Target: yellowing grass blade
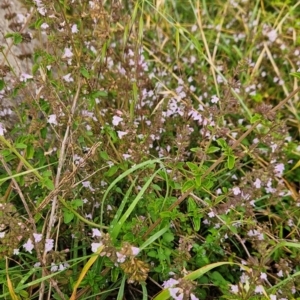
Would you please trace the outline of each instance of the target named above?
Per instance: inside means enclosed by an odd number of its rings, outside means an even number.
[[[19,300],[19,297],[15,294],[13,286],[9,276],[8,269],[8,265],[7,256],[6,259],[6,269],[7,283],[9,291],[10,297],[11,295],[12,300]]]
[[[86,274],[91,267],[94,263],[98,257],[99,255],[102,251],[104,247],[103,245],[99,247],[96,252],[88,261],[82,270],[80,275],[73,289],[73,292],[70,298],[70,300],[75,300],[76,298],[77,289],[79,286],[81,282],[84,278]]]

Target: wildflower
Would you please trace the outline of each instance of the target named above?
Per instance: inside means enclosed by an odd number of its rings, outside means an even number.
[[[199,298],[198,298],[192,293],[190,294],[191,300],[199,300]]]
[[[283,163],[280,163],[276,165],[275,168],[275,174],[277,177],[281,177],[283,173],[284,169],[285,168]]]
[[[51,266],[50,271],[52,272],[56,272],[58,270],[58,266],[54,263],[51,263]]]
[[[91,249],[93,253],[97,252],[98,248],[102,246],[104,244],[100,243],[92,243],[91,245]]]
[[[122,263],[125,261],[126,257],[125,255],[119,252],[116,252],[117,258],[117,262]]]
[[[77,25],[78,24],[73,24],[75,25],[72,25],[71,29],[72,33],[78,33],[79,31]]]
[[[128,154],[124,154],[122,155],[125,160],[129,159],[132,155]]]
[[[72,82],[75,80],[71,77],[71,73],[68,74],[64,76],[63,75],[63,79],[67,82]]]
[[[71,48],[67,48],[67,46],[64,50],[64,54],[63,54],[62,58],[71,58],[73,55]]]
[[[46,253],[52,250],[54,245],[54,240],[52,239],[46,239],[45,246],[45,251]]]
[[[25,73],[22,73],[20,77],[20,81],[25,82],[29,79],[32,79],[34,77],[30,75]]]
[[[176,300],[182,300],[183,298],[183,296],[182,289],[178,288],[169,288],[169,292],[172,298]],[[178,291],[180,294],[177,296]]]
[[[35,242],[36,243],[40,242],[42,239],[42,234],[39,234],[33,233],[34,238]]]
[[[213,218],[215,215],[213,211],[212,211],[208,213],[208,216],[211,218]]]
[[[92,230],[93,234],[92,232],[92,237],[101,237],[102,235],[101,231],[98,229],[93,228]]]
[[[219,100],[219,98],[215,95],[213,95],[211,99],[212,104],[213,103],[217,103]]]
[[[267,274],[262,272],[261,271],[260,279],[265,280],[267,280]]]
[[[52,114],[48,116],[48,120],[47,123],[55,125],[58,125],[56,118],[57,118],[55,114]]]
[[[261,188],[261,180],[257,178],[254,182],[253,185],[256,186],[254,187],[258,189]]]
[[[121,122],[123,121],[123,118],[117,116],[113,116],[112,124],[115,126],[116,126]]]
[[[239,290],[238,285],[231,285],[231,292],[234,294],[238,294]]]
[[[139,254],[140,250],[138,247],[132,247],[134,246],[131,247],[132,255],[134,255],[135,256]]]
[[[162,286],[165,288],[169,288],[174,286],[178,284],[180,282],[172,278],[171,278],[168,280],[163,282]]]
[[[31,239],[29,238],[25,244],[24,243],[23,247],[27,252],[32,253],[32,251],[34,248],[34,246]]]
[[[127,134],[127,132],[121,131],[117,131],[118,137],[121,139],[123,139],[121,138]]]
[[[240,188],[238,187],[234,187],[232,190],[234,195],[239,195],[241,192]]]
[[[96,190],[91,186],[91,182],[89,181],[83,181],[82,183],[83,187],[91,189],[89,190],[93,192]]]
[[[41,26],[41,28],[45,30],[45,29],[49,28],[49,25],[47,23],[43,23]]]
[[[277,296],[272,294],[270,296],[269,294],[270,300],[276,300],[277,298]]]
[[[277,274],[278,277],[283,277],[283,271],[281,269]]]
[[[13,252],[14,255],[19,255],[20,251],[19,253],[19,249],[14,249]]]
[[[258,285],[257,287],[256,285],[255,292],[257,294],[263,294],[264,289],[262,285]]]

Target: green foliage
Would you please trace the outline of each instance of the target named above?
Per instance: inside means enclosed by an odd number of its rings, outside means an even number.
[[[0,299],[42,299],[46,294],[52,299],[236,299],[298,299],[300,295],[299,274],[299,184],[300,178],[299,121],[299,72],[294,69],[299,65],[298,28],[299,11],[293,1],[241,1],[237,3],[217,1],[97,1],[69,3],[62,0],[37,5],[31,1],[24,1],[24,5],[35,9],[22,30],[14,27],[19,25],[13,20],[4,35],[8,43],[0,49],[4,64],[0,66],[0,98],[11,103],[11,108],[0,106]],[[31,39],[40,46],[30,53],[24,50]],[[13,17],[9,9],[5,18]],[[33,35],[27,33],[28,28],[34,31]]]

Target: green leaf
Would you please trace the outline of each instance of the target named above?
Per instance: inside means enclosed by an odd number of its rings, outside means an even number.
[[[17,45],[21,43],[23,39],[22,40],[22,36],[21,34],[17,32],[18,33],[10,33],[5,35],[5,38],[12,38],[15,45]]]
[[[207,154],[214,153],[220,151],[220,148],[218,147],[212,146],[208,148],[207,153]]]
[[[32,159],[34,155],[35,151],[34,146],[32,144],[28,144],[27,147],[26,151],[26,155],[27,159]]]
[[[202,175],[196,175],[195,177],[195,181],[197,188],[200,188],[201,187],[202,179]]]
[[[0,90],[1,90],[5,87],[5,83],[3,79],[0,79]]]
[[[90,75],[87,69],[83,67],[80,69],[80,74],[81,72],[82,76],[88,79],[90,79],[91,76]]]
[[[103,97],[107,97],[108,93],[105,91],[95,91],[93,92],[89,95],[93,98]]]
[[[66,210],[66,212],[65,210],[63,214],[64,218],[64,223],[66,224],[70,223],[73,219],[74,218],[74,214],[71,212]]]
[[[182,191],[183,193],[190,189],[195,187],[195,181],[193,180],[189,180],[187,181],[183,184]]]
[[[114,176],[113,175],[118,171],[119,167],[116,165],[113,165],[113,167],[112,165],[108,171],[103,174],[108,177]]]
[[[195,174],[197,174],[199,172],[199,168],[197,164],[190,162],[188,162],[186,163],[190,170]]]
[[[163,240],[168,243],[172,242],[174,239],[174,235],[170,232],[166,232],[163,236]]]
[[[27,147],[27,145],[23,143],[16,143],[15,146],[15,148],[20,149],[26,149]]]
[[[291,72],[290,75],[291,75],[299,79],[300,79],[300,72]]]
[[[226,141],[223,139],[221,138],[217,140],[217,143],[221,146],[223,150],[227,148],[228,147]]]
[[[262,118],[262,116],[256,113],[251,117],[250,122],[251,124],[255,124],[254,123],[261,120]]]
[[[41,180],[42,186],[44,186],[50,190],[50,191],[54,190],[54,186],[53,181],[48,178],[44,178],[46,179]]]
[[[109,157],[106,151],[101,151],[100,153],[100,157],[105,160],[109,160]]]
[[[231,169],[229,170],[233,169],[233,168],[235,164],[235,157],[233,156],[228,156],[227,159],[227,165],[228,169]]]

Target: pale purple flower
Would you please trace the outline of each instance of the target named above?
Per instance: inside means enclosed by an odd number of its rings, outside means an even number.
[[[96,190],[91,186],[91,182],[89,181],[83,181],[82,183],[83,187],[91,189],[89,190],[93,192]]]
[[[261,271],[260,279],[265,280],[267,280],[267,274],[262,272]]]
[[[257,178],[254,182],[253,185],[256,186],[254,187],[258,189],[261,188],[261,180]]]
[[[117,252],[116,251],[117,257],[117,262],[122,263],[125,261],[126,257],[124,254]]]
[[[234,195],[239,195],[241,192],[240,188],[238,187],[234,187],[232,190]]]
[[[281,269],[277,274],[278,277],[283,277],[284,275],[283,276],[283,271]]]
[[[219,100],[219,98],[215,95],[213,95],[211,99],[212,104],[213,103],[217,103]]]
[[[36,243],[40,242],[42,239],[42,234],[33,233],[34,238],[35,242]]]
[[[24,243],[23,247],[27,252],[32,253],[32,251],[34,248],[34,246],[31,239],[29,238],[25,244]]]
[[[73,55],[71,48],[66,47],[64,50],[64,54],[63,54],[62,58],[71,58]]]
[[[234,294],[238,294],[239,290],[238,285],[231,285],[231,292]]]
[[[118,136],[121,140],[123,137],[124,136],[128,134],[128,132],[122,131],[117,131]]]
[[[52,239],[46,239],[45,246],[45,252],[47,253],[53,249],[54,245],[54,240]]]
[[[71,73],[68,74],[64,76],[63,75],[63,79],[67,82],[73,82],[74,80],[71,75]]]
[[[73,24],[71,29],[72,33],[78,33],[79,31],[77,25],[78,24]]]
[[[56,264],[52,262],[51,265],[50,271],[53,272],[59,271],[58,270],[58,266]]]
[[[112,124],[115,126],[117,126],[122,120],[123,122],[123,118],[122,118],[118,116],[113,116]]]
[[[93,228],[92,231],[92,237],[101,237],[102,235],[101,231],[99,229]]]
[[[138,247],[132,247],[134,246],[131,247],[132,255],[134,255],[135,256],[139,254],[140,250]]]
[[[57,118],[55,114],[52,114],[48,116],[48,121],[46,121],[50,124],[57,125],[58,124],[56,118]]]
[[[6,233],[5,230],[4,232],[0,232],[0,238],[4,238],[4,237]]]
[[[275,174],[277,177],[281,177],[283,174],[283,172],[285,168],[283,163],[280,163],[276,165],[274,169],[275,170]]]
[[[190,294],[191,300],[199,300],[198,296],[197,298],[193,293]]]
[[[41,28],[45,30],[45,29],[49,28],[49,25],[47,23],[43,23],[41,26]]]
[[[257,287],[256,285],[255,292],[257,294],[263,294],[264,290],[262,285],[258,285]]]
[[[216,215],[215,214],[213,211],[210,211],[208,214],[209,217],[212,218]]]
[[[4,136],[4,134],[6,131],[6,130],[3,124],[0,122],[0,136]]]
[[[30,75],[25,73],[22,73],[20,77],[20,81],[25,82],[29,79],[32,79],[34,77]]]
[[[174,286],[178,284],[179,282],[179,281],[172,278],[171,278],[168,280],[163,282],[162,286],[166,289],[167,288],[173,287]]]
[[[100,243],[92,243],[91,245],[91,249],[93,253],[96,253],[99,247],[100,247],[104,244]]]

